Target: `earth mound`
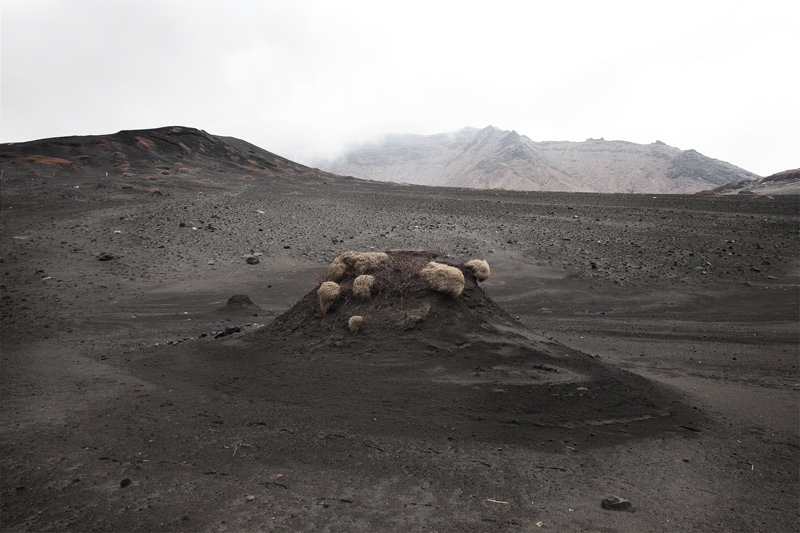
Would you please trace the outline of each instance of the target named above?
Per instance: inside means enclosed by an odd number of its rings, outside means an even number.
[[[338,257],[331,266],[340,282],[329,281],[328,273],[320,277],[320,288],[310,291],[288,311],[268,325],[244,336],[239,341],[267,354],[270,365],[314,363],[316,375],[324,367],[351,376],[348,390],[367,390],[357,376],[366,371],[372,384],[383,383],[369,402],[399,396],[412,403],[427,397],[447,399],[428,405],[434,409],[447,408],[468,418],[486,420],[491,425],[514,425],[515,432],[502,431],[504,439],[526,438],[535,428],[584,428],[623,425],[630,434],[632,421],[670,421],[680,404],[672,392],[650,381],[533,333],[503,310],[483,291],[471,265],[434,263],[437,252],[389,250],[384,261],[373,262],[370,268],[353,269],[340,276]],[[433,264],[456,271],[464,286],[462,291],[438,290],[424,273]],[[358,279],[372,276],[369,298],[364,298]],[[332,284],[338,287],[332,300],[323,298],[321,292]]]
[[[225,305],[217,309],[217,312],[221,313],[230,314],[253,313],[261,310],[261,307],[253,302],[247,294],[238,294],[230,297]]]

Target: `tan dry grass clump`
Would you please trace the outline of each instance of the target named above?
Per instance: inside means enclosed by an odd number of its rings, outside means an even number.
[[[363,317],[357,315],[351,317],[348,322],[348,328],[353,335],[359,332],[362,326],[363,322]]]
[[[369,272],[374,270],[383,263],[388,260],[388,254],[381,252],[362,252],[348,251],[334,259],[329,268],[329,278],[334,281],[338,282],[347,277],[355,277]]]
[[[451,266],[431,261],[421,270],[420,274],[430,288],[439,292],[456,297],[462,293],[465,282],[463,274],[458,268]]]
[[[375,283],[375,277],[367,274],[362,274],[355,278],[353,285],[353,295],[358,300],[365,301],[370,299],[372,290]]]
[[[471,269],[477,280],[482,282],[489,278],[490,274],[490,270],[489,265],[485,260],[473,259],[464,264],[465,266]]]
[[[317,292],[319,299],[321,309],[323,313],[327,313],[330,308],[339,300],[341,293],[341,289],[338,283],[328,281],[321,284],[321,285]]]

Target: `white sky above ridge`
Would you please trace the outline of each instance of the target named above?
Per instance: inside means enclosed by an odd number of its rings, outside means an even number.
[[[800,167],[800,97],[800,48],[796,36],[800,7],[796,0],[750,2],[711,0],[661,2],[565,0],[559,2],[412,0],[402,2],[282,0],[2,0],[0,7],[0,142],[17,142],[57,136],[106,134],[122,130],[178,125],[201,128],[213,134],[237,137],[299,162],[311,165],[316,157],[330,157],[355,144],[377,140],[385,133],[429,134],[490,125],[515,131],[536,141],[600,138],[646,143],[659,140],[682,149],[692,149],[762,175]]]

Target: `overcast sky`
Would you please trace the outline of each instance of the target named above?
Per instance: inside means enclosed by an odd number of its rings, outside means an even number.
[[[605,0],[451,1],[327,0],[1,0],[2,39],[0,141],[15,142],[48,137],[112,133],[120,130],[182,125],[239,138],[299,162],[310,163],[317,156],[332,156],[353,144],[377,139],[384,133],[437,133],[490,125],[518,132],[536,141],[600,138],[646,143],[659,140],[682,149],[692,149],[762,175],[800,166],[800,1],[673,0],[669,2]]]

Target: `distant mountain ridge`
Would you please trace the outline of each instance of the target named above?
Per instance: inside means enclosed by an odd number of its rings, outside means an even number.
[[[380,143],[357,147],[336,160],[316,163],[318,167],[333,173],[369,179],[435,186],[449,186],[466,188],[617,193],[692,193],[717,187],[733,181],[758,179],[757,175],[725,162],[707,157],[693,150],[681,150],[659,141],[645,145],[622,141],[589,140],[582,142],[551,141],[536,142],[515,132],[489,126],[482,129],[468,127],[455,132],[430,135],[390,134]]]
[[[745,180],[727,183],[710,191],[716,194],[751,194],[772,195],[785,194],[800,195],[800,168],[780,172],[755,180]]]

